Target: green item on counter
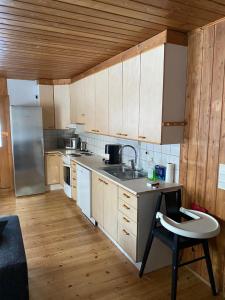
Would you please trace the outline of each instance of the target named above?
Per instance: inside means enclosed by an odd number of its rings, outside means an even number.
[[[153,169],[151,178],[150,175],[148,179],[151,181],[157,181],[158,179],[156,175],[155,169]]]

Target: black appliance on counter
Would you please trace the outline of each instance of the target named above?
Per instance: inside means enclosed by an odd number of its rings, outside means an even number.
[[[120,151],[122,147],[122,145],[118,144],[106,144],[105,147],[105,154],[109,155],[108,156],[108,159],[105,159],[105,163],[108,164],[120,164],[121,162],[121,158]]]

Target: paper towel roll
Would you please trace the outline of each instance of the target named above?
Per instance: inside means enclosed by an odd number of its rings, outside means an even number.
[[[166,171],[166,175],[165,182],[169,183],[173,183],[174,182],[174,178],[175,164],[171,163],[167,163]]]

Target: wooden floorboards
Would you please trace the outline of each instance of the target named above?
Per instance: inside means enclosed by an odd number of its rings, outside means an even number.
[[[0,215],[17,214],[20,219],[28,263],[30,295],[30,300],[66,300],[79,299],[92,300],[104,300],[147,299],[162,300],[170,299],[171,276],[169,267],[145,276],[139,280],[137,270],[115,246],[106,238],[102,232],[95,228],[83,217],[73,201],[68,200],[62,191],[54,191],[43,195],[29,197],[17,198],[7,193],[0,195]],[[179,273],[178,294],[178,300],[191,299],[206,300],[213,299],[209,287],[202,282],[186,269],[182,268]],[[215,299],[223,299],[219,297]]]

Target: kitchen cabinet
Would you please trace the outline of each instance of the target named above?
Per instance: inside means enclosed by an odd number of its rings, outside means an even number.
[[[92,177],[92,216],[105,231],[115,240],[117,240],[117,229],[118,207],[118,190],[117,185],[101,176],[93,172]]]
[[[54,94],[55,114],[55,128],[58,129],[65,129],[70,123],[70,98],[69,85],[65,84],[67,85],[54,85]]]
[[[91,75],[87,77],[86,77],[84,81],[84,95],[86,103],[86,115],[85,130],[89,132],[93,132],[93,130],[95,130],[95,89],[95,75]]]
[[[108,69],[109,77],[109,134],[113,136],[120,136],[122,128],[123,128],[123,95],[122,70],[122,63],[120,63],[113,66]]]
[[[97,173],[93,172],[92,175],[92,214],[93,218],[97,221],[99,225],[103,227],[103,218],[104,210],[103,206],[104,200],[104,184],[101,177]]]
[[[99,72],[95,74],[95,126],[94,131],[100,133],[104,134],[108,134],[108,69]]]
[[[58,154],[59,162],[59,182],[62,187],[64,186],[64,169],[63,160],[63,156],[62,154]]]
[[[70,85],[70,96],[71,100],[70,105],[70,109],[71,123],[81,124],[85,124],[86,120],[86,107],[85,88],[85,84],[86,78],[83,79],[75,82]]]
[[[76,163],[77,162],[73,161],[71,163],[71,178],[72,194],[72,199],[76,201],[77,199],[77,176]]]
[[[123,114],[123,121],[122,132],[119,133],[120,136],[132,139],[137,139],[138,137],[139,110],[139,99],[140,77],[140,55],[131,58],[123,62],[123,110],[122,108]]]
[[[43,128],[44,129],[54,129],[55,127],[55,117],[54,98],[53,85],[39,85],[40,105],[42,108]]]
[[[143,141],[161,144],[178,143],[182,142],[185,103],[186,75],[186,66],[187,48],[183,46],[170,44],[165,44],[145,52],[141,54],[141,72],[140,95],[140,105],[139,128],[138,139]]]
[[[45,155],[45,168],[46,184],[48,185],[55,184],[59,184],[60,182],[60,162],[59,157],[57,153],[49,153]]]

